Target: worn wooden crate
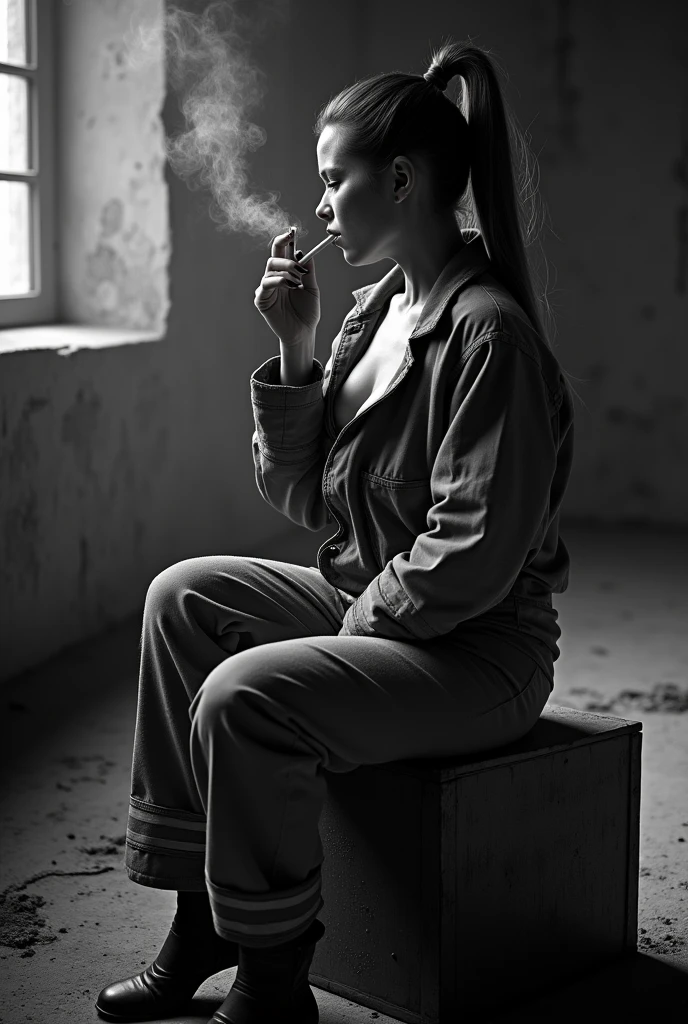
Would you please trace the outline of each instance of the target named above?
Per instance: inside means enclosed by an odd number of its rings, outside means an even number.
[[[520,741],[478,757],[398,761],[342,774],[327,773],[328,793],[320,824],[325,859],[322,866],[324,907],[319,915],[327,929],[316,950],[309,979],[312,984],[409,1023],[447,1024],[480,1018],[562,984],[636,948],[638,895],[641,723],[547,704],[536,727]]]

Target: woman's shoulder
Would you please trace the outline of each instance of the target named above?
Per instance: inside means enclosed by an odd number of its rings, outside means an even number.
[[[495,345],[504,344],[515,345],[537,364],[555,401],[564,387],[565,379],[561,366],[550,346],[510,291],[489,271],[482,274],[458,293],[447,311],[449,318],[447,329],[450,333],[450,340],[457,350],[456,356],[462,364],[481,344],[491,343]]]
[[[459,331],[463,334],[468,345],[488,335],[505,334],[537,352],[538,333],[530,319],[511,293],[489,272],[485,272],[457,292],[449,308],[450,322],[447,326],[454,333]]]

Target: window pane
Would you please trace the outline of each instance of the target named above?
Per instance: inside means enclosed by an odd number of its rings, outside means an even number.
[[[0,170],[22,172],[29,169],[28,156],[28,81],[16,75],[0,74]]]
[[[0,250],[0,296],[15,296],[28,293],[31,289],[30,246],[30,185],[25,182],[0,181],[0,236],[3,240]]]
[[[0,62],[11,64],[27,65],[26,42],[26,15],[25,0],[0,0]]]

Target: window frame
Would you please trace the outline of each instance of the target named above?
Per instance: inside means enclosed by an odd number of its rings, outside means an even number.
[[[56,20],[53,0],[26,0],[28,64],[22,65],[0,63],[0,72],[18,75],[29,82],[29,121],[30,171],[24,173],[0,171],[0,180],[28,182],[30,187],[30,254],[35,289],[20,296],[0,297],[0,328],[37,325],[58,322],[56,274],[57,243],[55,226],[56,216],[55,194],[57,178],[55,132],[57,120],[55,38]]]

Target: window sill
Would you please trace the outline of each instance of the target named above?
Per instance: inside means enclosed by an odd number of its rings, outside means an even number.
[[[34,350],[55,349],[58,355],[69,356],[82,349],[106,348],[116,346],[161,340],[163,336],[159,331],[145,331],[109,326],[73,324],[47,324],[39,326],[0,328],[0,354],[25,350]]]

